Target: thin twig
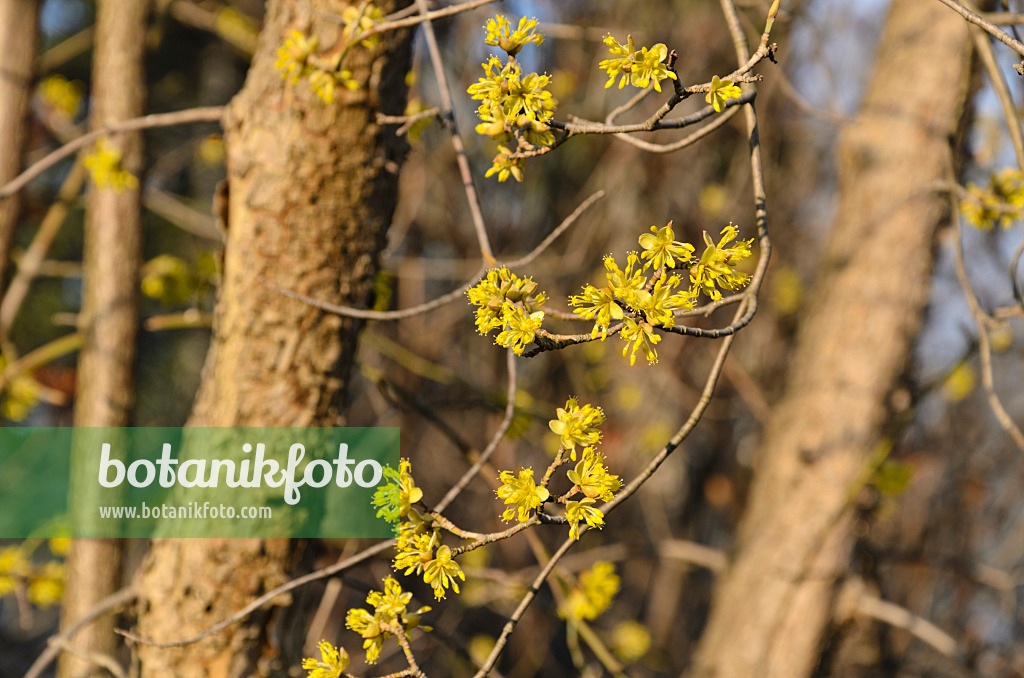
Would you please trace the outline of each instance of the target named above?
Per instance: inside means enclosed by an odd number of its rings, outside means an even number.
[[[58,192],[57,199],[48,209],[37,230],[28,248],[18,263],[17,270],[0,303],[0,342],[5,342],[11,327],[31,287],[33,280],[39,275],[41,267],[67,216],[72,201],[79,197],[87,172],[81,162],[76,162],[66,177]]]
[[[46,669],[58,656],[61,651],[56,642],[69,640],[76,634],[99,617],[124,605],[135,599],[139,592],[133,587],[129,586],[97,602],[91,611],[60,633],[52,637],[47,647],[33,663],[25,674],[23,678],[39,678]]]
[[[412,652],[408,638],[400,620],[392,625],[392,629],[403,652],[409,665],[409,674],[418,678],[426,678],[426,676],[419,667]]]
[[[996,61],[992,45],[979,29],[973,29],[972,38],[984,68],[1001,105],[1008,132],[1014,148],[1018,168],[1024,171],[1024,135],[1018,115],[1017,108],[1008,86]]]
[[[507,267],[520,267],[528,265],[547,249],[550,245],[578,220],[583,213],[598,200],[606,195],[604,190],[598,190],[587,198],[569,215],[539,244],[530,253],[506,263]]]
[[[392,311],[377,311],[344,306],[318,300],[308,296],[279,287],[261,276],[259,281],[270,289],[284,296],[301,301],[311,306],[342,316],[373,320],[397,320],[423,314],[452,302],[465,296],[465,292],[471,287],[485,274],[489,267],[483,266],[475,273],[470,280],[454,290],[430,301],[409,308]]]
[[[664,154],[675,152],[698,142],[728,122],[739,111],[739,107],[730,107],[711,123],[680,140],[666,144],[651,143],[622,134],[615,136],[621,140],[642,150],[653,153]]]
[[[311,582],[331,576],[361,563],[394,546],[396,540],[390,539],[369,547],[361,552],[345,560],[291,580],[269,591],[241,609],[234,614],[195,636],[175,641],[159,642],[139,636],[123,629],[115,629],[115,632],[134,642],[145,645],[163,648],[178,647],[196,643],[241,621],[257,610],[281,595]]]
[[[127,678],[124,668],[111,656],[103,653],[85,651],[76,647],[67,640],[59,637],[55,637],[47,642],[60,650],[80,658],[93,665],[103,669],[116,678]]]
[[[43,157],[12,180],[0,188],[0,198],[14,194],[22,188],[30,181],[63,159],[88,146],[103,136],[147,129],[201,122],[216,122],[221,120],[227,106],[211,106],[184,110],[160,114],[153,114],[123,121],[85,134],[67,143]]]
[[[530,605],[543,584],[558,562],[572,546],[576,541],[571,538],[567,538],[533,581],[530,588],[520,601],[512,615],[503,627],[502,632],[496,642],[494,647],[482,666],[474,676],[474,678],[484,678],[495,665],[510,636],[516,625]],[[581,532],[586,531],[587,527],[582,527]]]
[[[303,302],[320,309],[343,316],[372,320],[397,320],[421,315],[447,304],[463,298],[466,291],[478,282],[490,267],[485,264],[465,283],[454,290],[428,302],[404,309],[393,311],[377,311],[344,306],[321,301],[280,287],[261,277],[261,283],[280,294]],[[540,244],[527,254],[506,264],[509,268],[527,265],[542,253],[560,236],[598,199],[604,196],[604,191],[598,191],[589,197],[567,217]]]
[[[435,510],[439,513],[449,506],[479,472],[488,461],[507,432],[514,418],[517,387],[517,372],[514,352],[507,348],[506,361],[508,376],[508,382],[506,407],[504,416],[498,428],[474,465],[466,471],[456,484],[451,488],[437,505]]]
[[[445,72],[445,68],[431,20],[426,0],[416,0],[423,26],[423,31],[432,65],[438,85],[441,104],[441,116],[449,131],[472,220],[482,257],[489,266],[496,265],[483,216],[464,145],[459,132],[449,85]]]
[[[991,346],[987,327],[995,320],[983,310],[972,288],[965,265],[962,238],[962,226],[960,220],[959,196],[957,191],[948,191],[954,232],[954,254],[956,274],[969,306],[978,335],[980,365],[983,386],[991,409],[998,422],[1019,449],[1024,453],[1024,435],[1011,418],[1002,403],[1001,399],[995,391],[991,357]]]
[[[937,0],[959,14],[967,21],[981,27],[988,33],[1018,53],[1019,55],[1024,56],[1024,44],[1014,38],[987,20],[958,3],[953,0]],[[1019,65],[1014,67],[1018,72],[1024,74]]]

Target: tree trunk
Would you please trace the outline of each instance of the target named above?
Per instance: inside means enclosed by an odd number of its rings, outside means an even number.
[[[78,427],[122,427],[130,424],[134,399],[134,367],[138,326],[138,292],[141,249],[141,187],[118,190],[93,185],[87,195],[83,271],[83,303],[80,325],[85,337],[79,360],[74,422]],[[144,114],[145,95],[144,55],[148,3],[135,0],[100,0],[97,9],[90,124],[94,129]],[[120,588],[122,543],[119,539],[75,539],[69,554],[62,622],[66,627],[88,613],[97,602]],[[81,631],[74,639],[75,647],[90,653],[112,654],[120,643],[113,632],[114,618],[107,615]],[[137,175],[142,167],[142,139],[139,133],[110,138],[109,144],[122,152],[121,167]],[[68,653],[62,654],[59,676],[69,678],[104,673],[89,662]]]
[[[274,67],[278,49],[293,29],[318,38],[321,51],[336,45],[340,26],[323,18],[338,11],[338,2],[275,0],[269,4],[264,28],[244,88],[233,101],[225,120],[228,170],[225,223],[227,227],[223,275],[212,343],[189,426],[342,426],[343,403],[361,323],[328,314],[273,291],[263,281],[335,304],[359,306],[367,304],[396,199],[398,170],[405,153],[405,142],[376,123],[376,113],[402,114],[406,95],[405,76],[410,66],[411,35],[385,34],[376,49],[352,48],[344,64],[363,88],[356,92],[339,92],[337,102],[327,105],[316,98],[305,79],[291,86]],[[144,597],[138,626],[141,634],[161,641],[195,636],[287,578],[291,551],[288,540],[201,540],[155,540],[137,581]],[[268,615],[259,615],[201,642],[179,649],[140,648],[143,678],[204,678],[264,676],[295,660],[286,648],[268,646],[262,629]],[[375,2],[387,14],[407,2]]]
[[[37,40],[38,0],[0,0],[0,101],[0,185],[7,183],[21,171],[23,147],[27,136],[27,119],[31,98]],[[7,269],[10,259],[10,249],[20,206],[20,196],[16,194],[0,199],[0,293],[5,289]]]
[[[816,298],[800,330],[784,394],[767,426],[734,561],[718,583],[709,621],[695,660],[694,675],[733,678],[757,676],[795,678],[811,675],[818,663],[824,634],[831,618],[837,579],[847,571],[851,544],[849,505],[883,441],[884,428],[891,419],[890,398],[905,371],[928,298],[936,229],[948,219],[947,197],[934,186],[949,179],[950,144],[959,132],[967,99],[971,63],[969,34],[964,21],[938,3],[915,0],[893,0],[878,51],[875,69],[860,114],[840,139],[838,211],[824,264],[814,288]]]

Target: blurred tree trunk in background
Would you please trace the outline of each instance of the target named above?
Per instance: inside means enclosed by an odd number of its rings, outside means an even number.
[[[21,171],[22,154],[27,136],[27,117],[32,93],[33,69],[37,48],[37,27],[39,3],[35,0],[0,0],[0,185],[10,181]],[[10,249],[20,205],[20,196],[17,194],[0,199],[0,293],[5,288]]]
[[[915,0],[893,0],[878,50],[876,64],[859,116],[839,141],[839,207],[826,254],[813,290],[814,300],[801,325],[784,395],[771,414],[756,462],[756,472],[733,563],[718,583],[710,618],[697,655],[694,675],[721,678],[810,676],[818,663],[831,617],[837,580],[848,570],[851,543],[849,506],[885,441],[885,430],[893,415],[892,397],[906,369],[928,299],[936,229],[948,218],[948,199],[935,185],[950,178],[950,145],[958,134],[964,115],[972,63],[968,28],[962,19],[938,3]]]
[[[278,49],[293,30],[318,37],[321,51],[336,45],[340,26],[324,17],[338,10],[338,2],[279,0],[269,2],[264,28],[244,87],[231,104],[225,122],[228,178],[222,218],[228,232],[213,340],[204,369],[202,385],[189,422],[190,426],[342,426],[342,410],[361,323],[323,312],[271,290],[263,281],[335,304],[367,305],[396,199],[398,171],[406,150],[405,141],[376,123],[377,112],[399,115],[404,109],[411,48],[410,34],[384,34],[375,50],[352,49],[344,62],[363,87],[357,92],[341,91],[335,104],[324,104],[312,93],[306,79],[291,87],[274,67]],[[256,597],[287,578],[293,558],[289,540],[233,539],[156,539],[137,580],[142,596],[138,632],[157,641],[190,637],[228,617]],[[143,678],[265,676],[296,648],[267,646],[266,612],[185,648],[140,647]],[[376,4],[386,15],[408,2],[393,0]]]
[[[83,271],[83,302],[79,325],[85,336],[78,364],[74,424],[80,427],[121,427],[130,425],[135,392],[134,375],[138,327],[138,293],[141,250],[141,185],[118,191],[110,187],[91,186],[86,201]],[[96,33],[93,58],[90,126],[95,129],[144,114],[145,100],[145,37],[149,3],[136,0],[101,0],[97,4]],[[122,539],[75,539],[67,561],[66,592],[61,622],[66,626],[88,613],[97,602],[121,587]],[[107,615],[75,636],[74,646],[86,652],[112,654],[120,643],[112,630],[116,618]],[[121,167],[137,176],[143,167],[142,136],[137,133],[111,137],[107,142],[121,153]],[[60,677],[69,678],[104,673],[92,664],[67,652],[61,655]]]

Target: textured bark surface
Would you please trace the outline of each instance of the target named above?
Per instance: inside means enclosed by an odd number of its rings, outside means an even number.
[[[79,361],[74,418],[75,426],[118,427],[130,425],[134,397],[134,367],[138,320],[138,291],[141,250],[141,188],[117,191],[92,186],[87,196],[83,267],[83,304],[80,324],[85,336]],[[96,128],[144,114],[145,81],[144,67],[147,3],[134,0],[101,0],[97,5],[90,125]],[[86,614],[100,600],[120,588],[122,541],[115,539],[75,539],[67,561],[66,590],[61,622],[67,626]],[[114,618],[108,615],[83,630],[74,640],[75,646],[88,652],[111,654],[120,643],[113,632]],[[132,134],[110,139],[111,145],[122,150],[122,166],[137,175],[142,167],[142,135]],[[60,678],[75,678],[106,673],[88,662],[64,652],[59,668]]]
[[[212,343],[190,426],[334,426],[343,424],[343,401],[360,325],[283,296],[264,285],[262,280],[332,303],[359,306],[367,304],[396,198],[398,172],[406,143],[375,123],[376,113],[400,114],[404,108],[411,36],[387,34],[375,50],[353,49],[344,62],[364,88],[357,92],[340,92],[334,105],[319,102],[304,79],[292,87],[274,68],[277,50],[292,30],[317,36],[322,51],[336,44],[340,26],[324,19],[324,12],[338,14],[343,4],[335,0],[271,1],[257,52],[242,92],[233,100],[224,125],[228,152],[227,229],[223,275]],[[137,580],[144,597],[139,622],[139,633],[158,640],[182,639],[203,631],[286,578],[292,555],[286,540],[156,540]],[[297,659],[265,634],[266,612],[199,643],[177,649],[139,648],[144,678],[206,678],[264,676],[284,671]],[[375,2],[387,14],[406,2]]]
[[[847,569],[851,543],[846,510],[890,419],[889,398],[904,373],[927,301],[936,229],[947,219],[947,198],[933,186],[947,179],[951,144],[962,121],[970,73],[970,40],[965,22],[937,2],[893,0],[879,48],[875,69],[859,116],[839,140],[839,207],[824,265],[815,285],[815,301],[800,329],[785,393],[768,424],[734,562],[719,582],[693,671],[694,675],[733,678],[757,676],[795,678],[811,675],[819,660],[823,636],[831,618],[836,581]]]
[[[21,171],[23,146],[27,137],[27,117],[32,91],[33,69],[37,46],[37,25],[39,4],[37,0],[0,0],[0,186],[10,181]],[[5,288],[11,243],[17,221],[20,200],[18,194],[0,199],[0,292]]]

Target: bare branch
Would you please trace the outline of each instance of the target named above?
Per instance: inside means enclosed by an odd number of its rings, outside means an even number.
[[[959,14],[967,21],[980,27],[995,38],[1015,51],[1020,55],[1024,57],[1024,44],[1014,38],[984,18],[980,16],[966,7],[952,0],[937,0]],[[1024,71],[1020,64],[1014,67],[1019,74],[1024,75]]]
[[[88,146],[103,136],[147,129],[200,122],[219,122],[227,108],[223,106],[212,106],[144,116],[128,120],[91,131],[65,144],[42,158],[0,189],[0,198],[11,195],[23,188],[27,183],[63,159]]]
[[[115,632],[136,643],[163,648],[186,646],[198,642],[227,628],[243,620],[254,612],[283,594],[317,580],[325,578],[351,568],[394,546],[396,540],[390,539],[374,545],[349,558],[308,574],[296,578],[269,591],[253,601],[231,616],[193,637],[175,641],[157,642],[122,629],[115,629]]]

